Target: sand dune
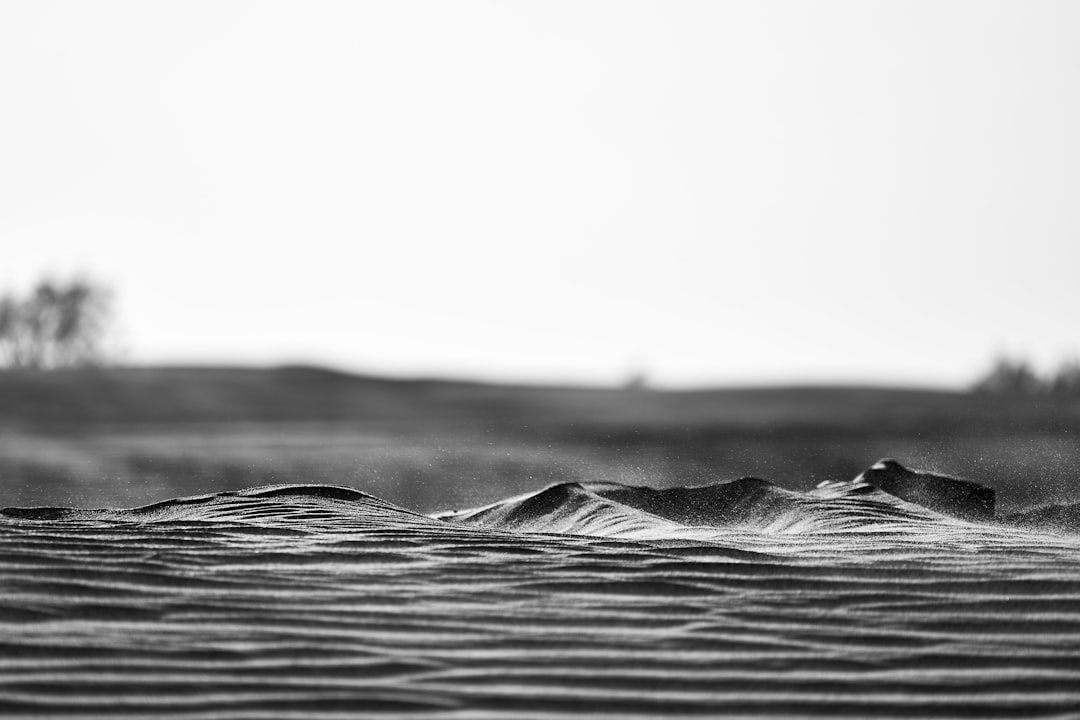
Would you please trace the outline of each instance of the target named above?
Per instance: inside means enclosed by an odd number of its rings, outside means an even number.
[[[482,508],[427,517],[349,488],[292,485],[180,499],[130,510],[7,509],[0,516],[0,713],[5,716],[518,718],[704,716],[839,717],[1065,717],[1080,714],[1080,538],[1033,527],[1038,522],[976,523],[950,517],[859,482],[795,494],[758,479],[663,491],[609,484],[564,484]]]

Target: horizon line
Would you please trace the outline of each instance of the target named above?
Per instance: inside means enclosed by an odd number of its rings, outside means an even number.
[[[436,383],[521,388],[598,390],[682,393],[723,391],[844,389],[915,391],[962,394],[971,393],[973,384],[938,383],[909,379],[858,379],[854,380],[794,378],[774,381],[762,380],[738,380],[681,384],[654,380],[646,374],[630,375],[620,381],[603,382],[565,378],[549,378],[509,379],[447,373],[399,373],[346,367],[334,364],[305,361],[284,361],[267,363],[194,362],[118,362],[70,368],[32,369],[2,368],[1,373],[52,374],[103,371],[232,371],[269,372],[285,370],[311,371],[369,380],[408,383]]]

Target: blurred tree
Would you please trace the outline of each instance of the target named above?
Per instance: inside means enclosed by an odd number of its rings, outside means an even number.
[[[1059,368],[1054,378],[1051,388],[1053,393],[1063,395],[1080,395],[1080,360],[1074,358],[1063,362]]]
[[[44,369],[93,365],[104,361],[101,344],[106,327],[109,309],[107,294],[103,289],[84,280],[76,279],[64,285],[46,280],[39,283],[28,296],[21,298],[8,294],[0,298],[0,366],[11,368]]]
[[[1044,391],[1044,384],[1035,373],[1027,362],[1023,360],[1013,360],[1007,357],[1000,357],[995,362],[990,371],[973,385],[973,390],[976,392],[1005,395],[1037,395]]]

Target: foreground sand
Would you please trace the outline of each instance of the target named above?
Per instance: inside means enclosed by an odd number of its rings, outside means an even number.
[[[0,716],[324,717],[638,717],[679,716],[1074,717],[1080,714],[1080,541],[1067,535],[958,521],[873,491],[815,498],[745,482],[736,511],[700,525],[675,522],[608,499],[620,496],[609,487],[560,486],[494,506],[431,519],[346,488],[290,486],[172,501],[130,511],[11,510],[0,516]]]

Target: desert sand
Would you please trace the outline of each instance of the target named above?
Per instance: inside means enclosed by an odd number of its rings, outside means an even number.
[[[564,483],[488,506],[424,515],[343,486],[287,485],[172,500],[132,510],[6,509],[0,517],[0,715],[19,717],[420,717],[443,718],[730,716],[779,717],[1066,717],[1080,714],[1080,539],[1059,522],[1067,510],[976,523],[887,493],[861,479],[801,493],[749,478],[706,486],[659,491],[610,483]]]

